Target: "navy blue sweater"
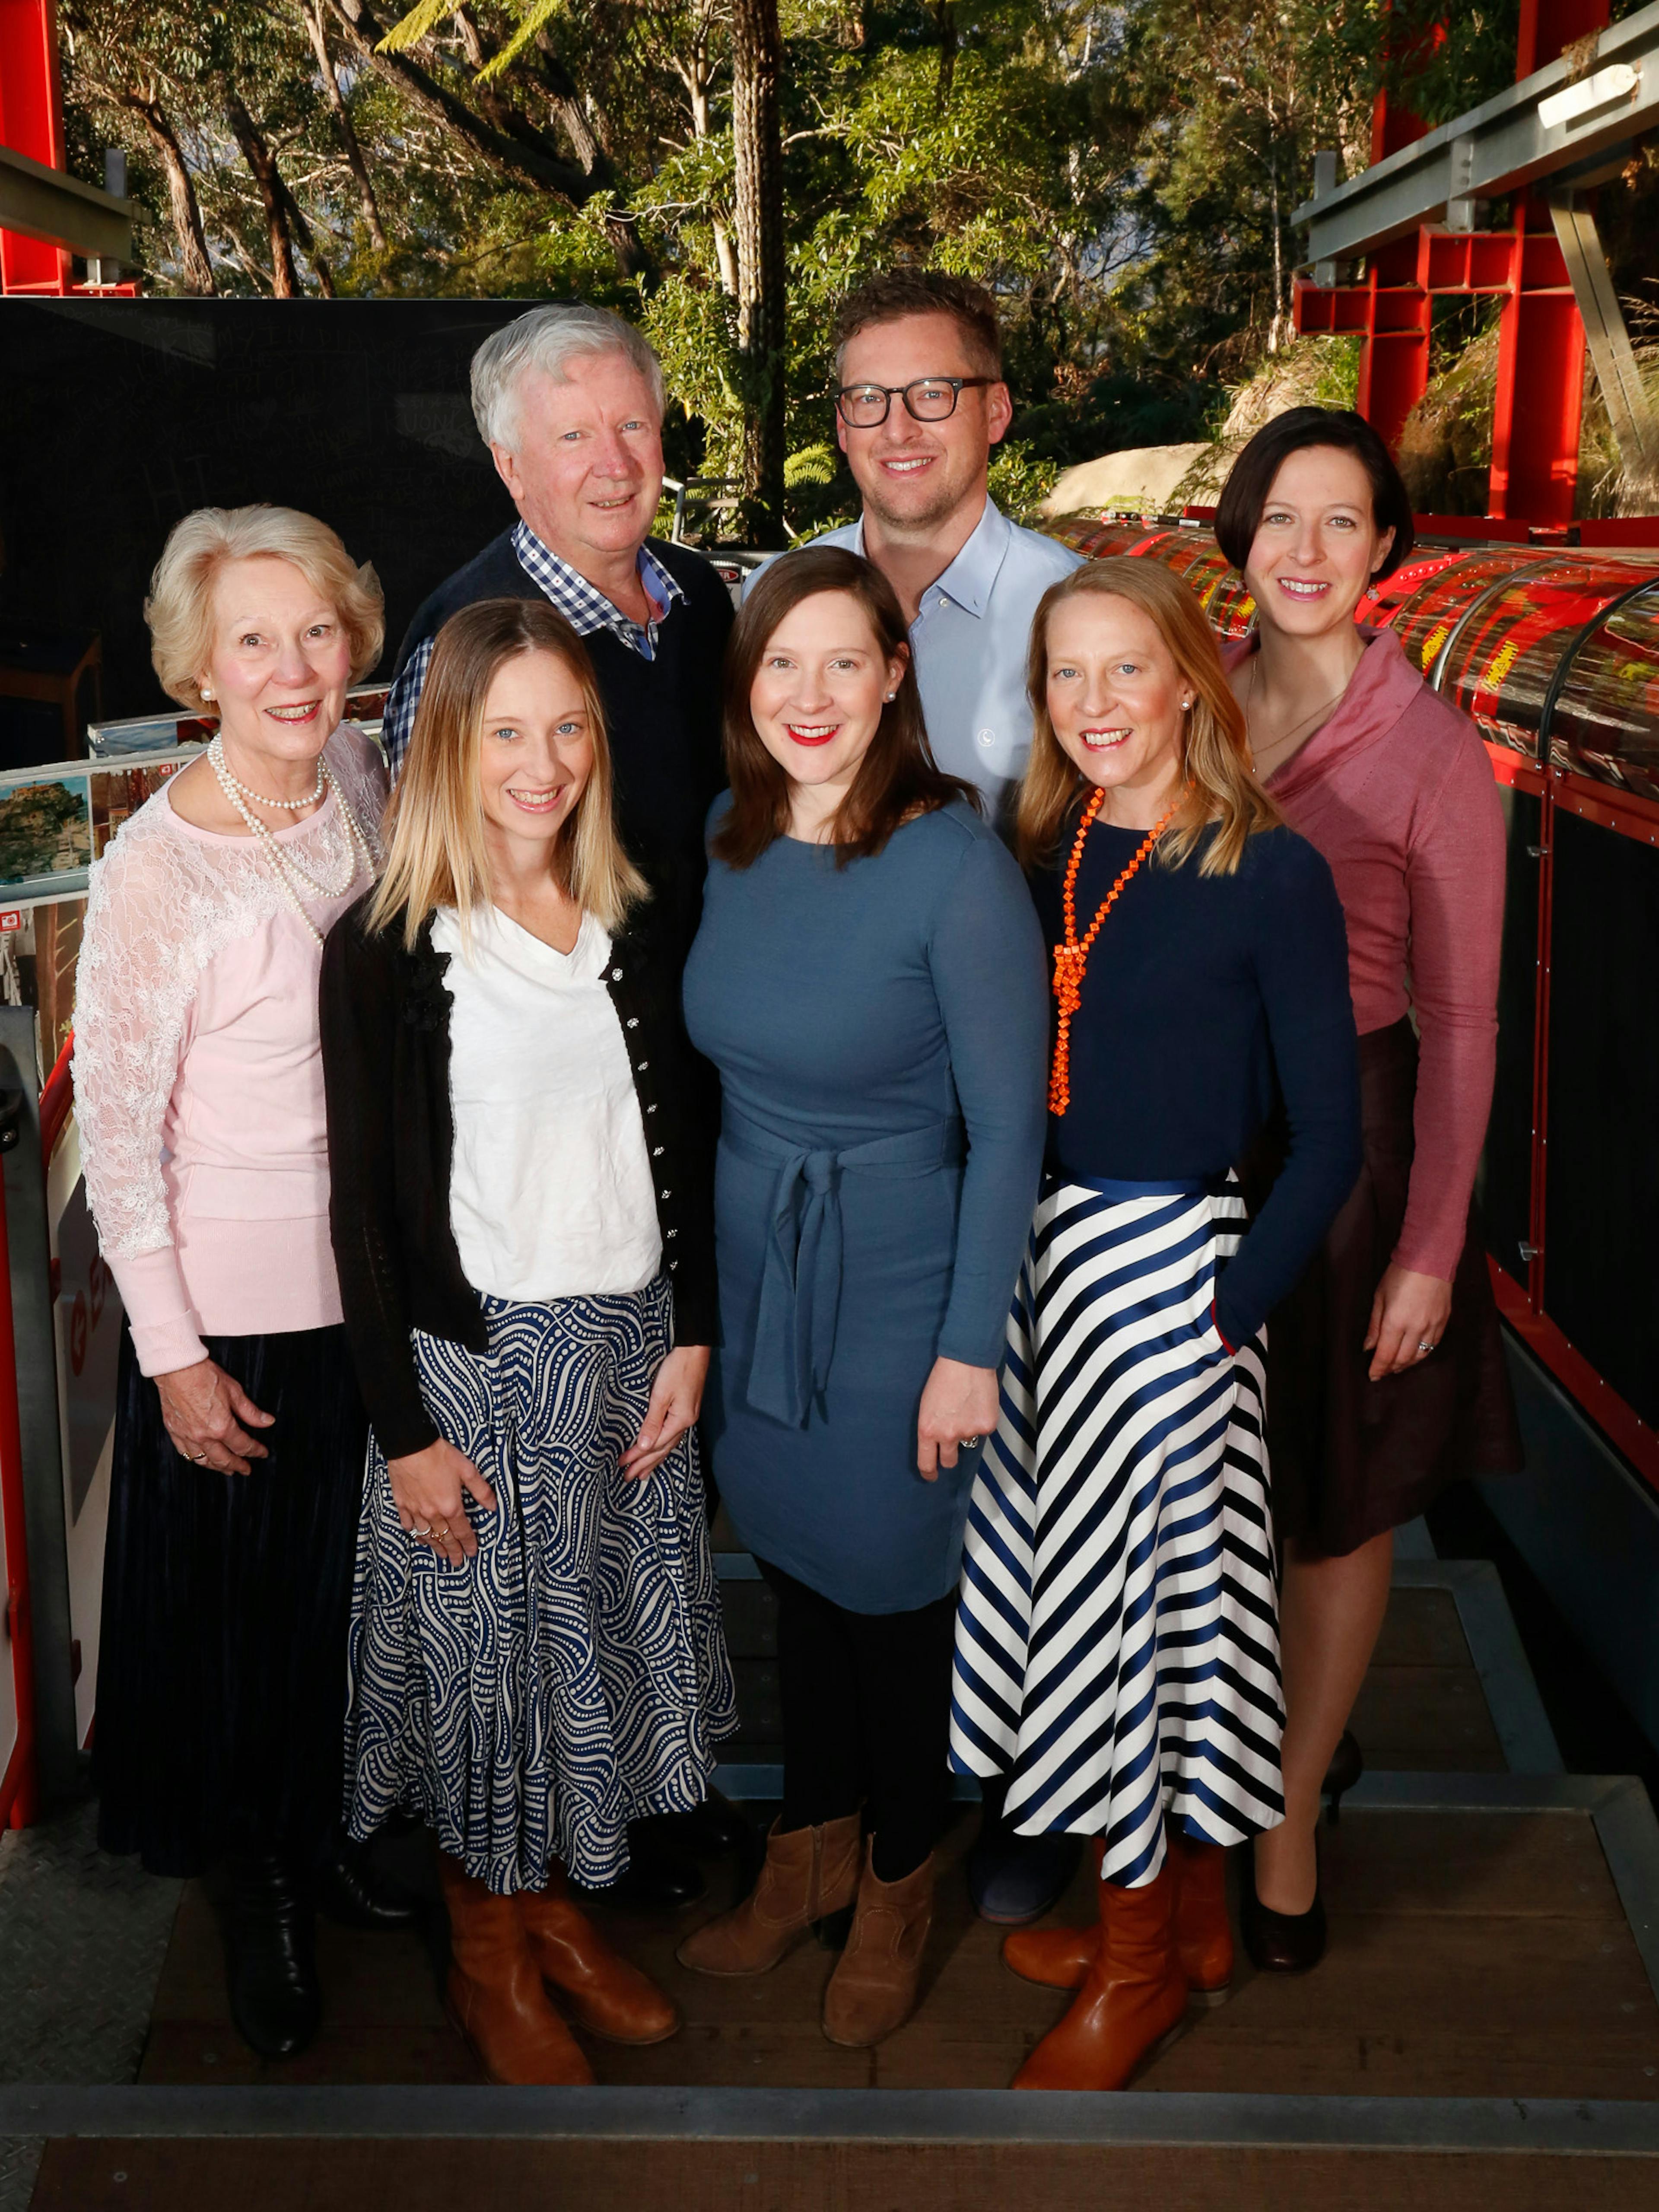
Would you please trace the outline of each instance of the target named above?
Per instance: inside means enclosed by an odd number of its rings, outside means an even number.
[[[1289,1160],[1217,1291],[1217,1324],[1231,1345],[1243,1345],[1300,1276],[1356,1180],[1361,1165],[1358,1080],[1344,919],[1328,866],[1312,846],[1287,829],[1253,836],[1235,875],[1200,877],[1198,852],[1179,868],[1145,863],[1108,915],[1089,957],[1079,1009],[1071,1024],[1069,1111],[1049,1120],[1048,1164],[1064,1176],[1151,1182],[1206,1179],[1237,1166],[1280,1097],[1291,1133]],[[1074,900],[1079,936],[1140,842],[1140,833],[1095,823],[1086,842]],[[1038,871],[1032,889],[1049,947],[1062,938],[1061,875],[1075,830],[1067,826],[1058,866]]]

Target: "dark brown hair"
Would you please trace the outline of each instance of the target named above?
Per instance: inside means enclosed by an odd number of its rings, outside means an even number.
[[[762,571],[743,602],[727,649],[725,673],[725,754],[732,804],[713,841],[714,854],[736,869],[750,866],[787,829],[790,815],[789,779],[756,731],[750,707],[751,687],[768,645],[787,614],[810,597],[845,592],[860,605],[884,659],[903,657],[903,674],[830,826],[838,865],[878,854],[904,820],[961,799],[980,805],[975,787],[939,769],[930,751],[903,616],[890,583],[870,562],[846,549],[817,545],[778,558]]]
[[[1293,453],[1323,447],[1346,452],[1358,459],[1370,482],[1373,524],[1379,533],[1392,528],[1395,535],[1388,554],[1375,573],[1380,581],[1408,557],[1415,538],[1410,497],[1392,455],[1377,431],[1355,411],[1310,406],[1293,408],[1267,423],[1249,440],[1237,458],[1219,497],[1213,532],[1226,557],[1242,575],[1276,475]]]
[[[987,289],[965,277],[928,270],[900,268],[869,280],[842,297],[834,321],[832,341],[838,377],[842,350],[852,337],[867,327],[923,315],[946,314],[956,322],[975,373],[1003,380],[1001,332],[995,302]]]

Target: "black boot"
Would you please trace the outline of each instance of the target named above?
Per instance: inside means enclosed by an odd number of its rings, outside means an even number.
[[[311,2042],[319,2021],[320,2000],[314,1961],[313,1915],[309,1899],[292,1869],[275,1854],[236,1856],[228,1862],[230,1891],[227,1929],[228,1992],[233,2019],[243,2039],[263,2057],[295,2057]]]
[[[313,1887],[317,1907],[327,1918],[339,1925],[371,1932],[389,1932],[414,1925],[420,1908],[415,1897],[375,1871],[366,1847],[343,1834],[337,1834],[317,1869]]]

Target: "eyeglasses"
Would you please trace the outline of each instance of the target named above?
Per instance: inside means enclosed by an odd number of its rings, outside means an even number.
[[[1000,380],[987,376],[921,378],[900,387],[884,387],[872,384],[860,384],[841,388],[835,395],[837,411],[848,427],[876,428],[888,418],[892,397],[901,397],[911,417],[922,422],[947,420],[955,411],[960,392],[964,389],[988,386]]]

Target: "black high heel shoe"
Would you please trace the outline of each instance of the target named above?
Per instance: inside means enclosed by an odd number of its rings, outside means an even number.
[[[1245,1951],[1259,1972],[1300,1973],[1310,1971],[1323,1959],[1328,1929],[1316,1866],[1316,1895],[1310,1909],[1300,1915],[1285,1915],[1262,1905],[1256,1893],[1253,1849],[1246,1845],[1240,1897],[1240,1923]]]
[[[1322,1785],[1322,1795],[1328,1802],[1328,1821],[1332,1827],[1339,1824],[1340,1799],[1360,1780],[1365,1768],[1363,1752],[1352,1731],[1345,1729],[1330,1761]]]

